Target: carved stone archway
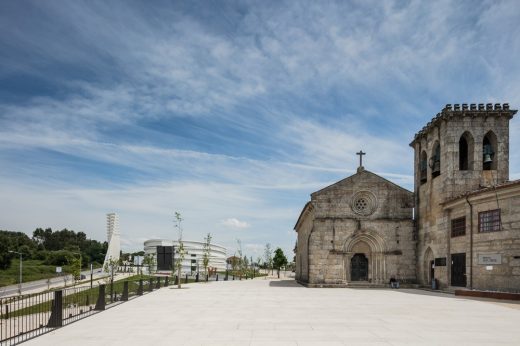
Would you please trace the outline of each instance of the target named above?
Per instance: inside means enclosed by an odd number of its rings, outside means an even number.
[[[348,238],[344,244],[345,262],[345,281],[350,282],[351,280],[351,262],[353,257],[357,254],[363,254],[368,260],[368,282],[378,284],[383,284],[387,282],[386,271],[386,258],[385,254],[386,248],[383,239],[376,234],[373,234],[369,232],[360,232]]]

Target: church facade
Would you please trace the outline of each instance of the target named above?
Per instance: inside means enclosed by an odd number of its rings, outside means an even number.
[[[408,282],[416,282],[416,267],[413,213],[413,193],[367,170],[360,166],[356,174],[341,181],[311,194],[311,201],[306,204],[295,226],[298,236],[296,260],[296,274],[297,280],[310,286],[327,286],[332,287],[345,286],[353,282],[365,282],[375,286],[382,286],[392,277]]]
[[[509,104],[448,105],[421,130],[415,136],[410,146],[414,149],[414,193],[402,188],[360,166],[356,174],[312,194],[294,226],[298,236],[296,250],[296,280],[308,286],[383,286],[393,277],[402,283],[430,286],[434,280],[437,287],[448,289],[461,288],[520,292],[520,180],[509,182],[509,122],[517,111],[509,109]]]

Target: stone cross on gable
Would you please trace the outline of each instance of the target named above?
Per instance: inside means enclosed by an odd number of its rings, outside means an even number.
[[[359,155],[359,161],[360,159],[359,168],[363,167],[362,163],[362,159],[363,155],[366,155],[366,153],[361,150],[355,154],[358,155]]]

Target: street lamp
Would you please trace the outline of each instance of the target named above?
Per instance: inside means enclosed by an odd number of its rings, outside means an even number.
[[[20,258],[19,263],[19,293],[21,296],[22,292],[22,265],[23,259],[22,255],[23,255],[21,252],[13,251],[10,250],[9,253],[14,253],[19,254]]]

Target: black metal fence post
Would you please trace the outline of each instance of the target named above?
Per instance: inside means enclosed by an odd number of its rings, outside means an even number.
[[[140,279],[139,282],[139,286],[137,291],[137,295],[143,295],[143,279]]]
[[[52,301],[51,314],[51,315],[48,322],[47,327],[55,327],[53,328],[62,327],[63,325],[63,292],[64,291],[60,290],[54,292],[54,300]]]
[[[234,282],[235,279],[235,275],[233,274],[232,279]]]
[[[176,275],[175,274],[174,285],[178,285],[179,283],[179,277]]]
[[[129,291],[129,285],[128,281],[124,281],[123,286],[123,292],[121,298],[122,301],[128,301]]]
[[[148,291],[151,292],[153,291],[153,279],[151,276],[149,279],[149,284]]]
[[[228,270],[226,270],[226,272],[225,276],[224,281],[228,281]]]
[[[199,274],[197,271],[196,276],[196,280],[194,281],[199,282]]]
[[[188,281],[188,274],[186,274],[185,278],[185,282],[187,285]]]
[[[160,289],[161,285],[160,287],[161,283],[161,279],[162,278],[158,277],[156,279],[157,283],[156,281],[156,289]]]
[[[99,290],[98,297],[94,310],[105,310],[105,289],[106,285],[104,284],[103,284],[99,286]]]
[[[164,287],[168,287],[169,285],[169,277],[168,276],[165,278]]]
[[[219,277],[217,273],[216,276],[216,281],[219,281]]]

